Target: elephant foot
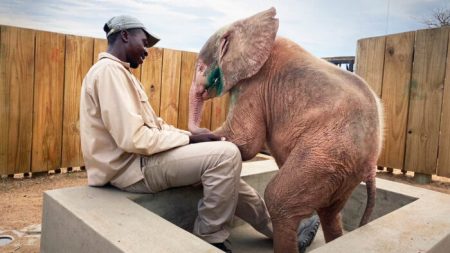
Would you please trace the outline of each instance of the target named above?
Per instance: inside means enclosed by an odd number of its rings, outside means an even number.
[[[317,215],[313,215],[313,216],[306,220],[301,223],[298,230],[298,235],[297,235],[299,251],[300,253],[304,253],[305,252],[307,247],[310,246],[314,239],[320,225],[320,220],[318,216]]]
[[[232,244],[228,241],[228,240],[226,240],[222,243],[212,243],[210,244],[221,250],[224,252],[228,253],[232,253],[231,246],[228,246]]]

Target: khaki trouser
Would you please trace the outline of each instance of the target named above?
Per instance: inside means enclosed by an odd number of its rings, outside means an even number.
[[[183,146],[150,156],[142,156],[142,168],[145,179],[123,189],[130,192],[155,193],[173,187],[192,185],[200,182],[203,186],[203,196],[198,205],[198,216],[195,221],[193,233],[208,242],[213,243],[222,242],[229,237],[229,225],[235,215],[247,222],[260,232],[271,238],[272,234],[272,227],[269,214],[264,202],[257,192],[240,178],[242,164],[239,150],[234,144],[225,141],[207,142]]]

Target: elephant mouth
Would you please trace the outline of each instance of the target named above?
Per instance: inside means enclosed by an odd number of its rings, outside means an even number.
[[[205,89],[203,93],[202,92],[201,96],[203,100],[207,100],[211,98],[212,97],[209,92],[211,92],[207,89]]]
[[[217,94],[217,89],[213,88],[215,87],[211,87],[209,88],[205,88],[205,90],[202,95],[202,98],[207,99],[213,98],[221,94]]]

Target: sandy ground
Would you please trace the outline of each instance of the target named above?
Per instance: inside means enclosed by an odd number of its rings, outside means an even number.
[[[76,168],[71,172],[66,172],[63,168],[62,173],[55,174],[35,175],[31,177],[24,177],[16,174],[15,178],[2,178],[0,182],[0,235],[8,235],[14,238],[12,242],[4,246],[0,246],[0,252],[39,252],[40,236],[40,227],[42,212],[42,193],[47,190],[74,186],[87,185],[86,172]],[[413,177],[413,173],[408,172],[405,176],[398,170],[394,170],[393,174],[386,171],[378,171],[377,177],[390,180],[417,186],[432,190],[450,194],[450,179],[433,176],[433,180],[431,184],[425,185],[419,185],[414,182]]]
[[[40,227],[42,212],[42,196],[44,191],[54,189],[62,188],[87,184],[86,172],[79,170],[70,173],[35,175],[31,177],[24,177],[20,175],[18,178],[2,178],[0,184],[0,235],[9,235],[15,239],[9,244],[4,246],[0,246],[0,252],[39,252],[40,238]]]

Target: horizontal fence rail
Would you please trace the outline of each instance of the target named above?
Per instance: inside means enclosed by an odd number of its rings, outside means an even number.
[[[357,44],[356,74],[364,78],[381,98],[385,109],[385,141],[383,150],[378,162],[380,166],[395,168],[431,175],[436,174],[440,176],[450,177],[450,34],[450,27],[421,30],[379,37],[360,39]]]
[[[96,62],[98,54],[106,50],[107,46],[106,40],[5,26],[0,27],[0,175],[9,175],[17,173],[38,172],[70,167],[83,166],[83,161],[80,147],[79,126],[79,111],[80,91],[83,78],[91,66]],[[188,101],[189,89],[192,81],[197,53],[160,48],[150,48],[146,62],[132,72],[143,85],[155,112],[169,123],[179,128],[187,129]],[[229,96],[224,96],[207,102],[202,117],[201,126],[215,130],[226,118]]]

